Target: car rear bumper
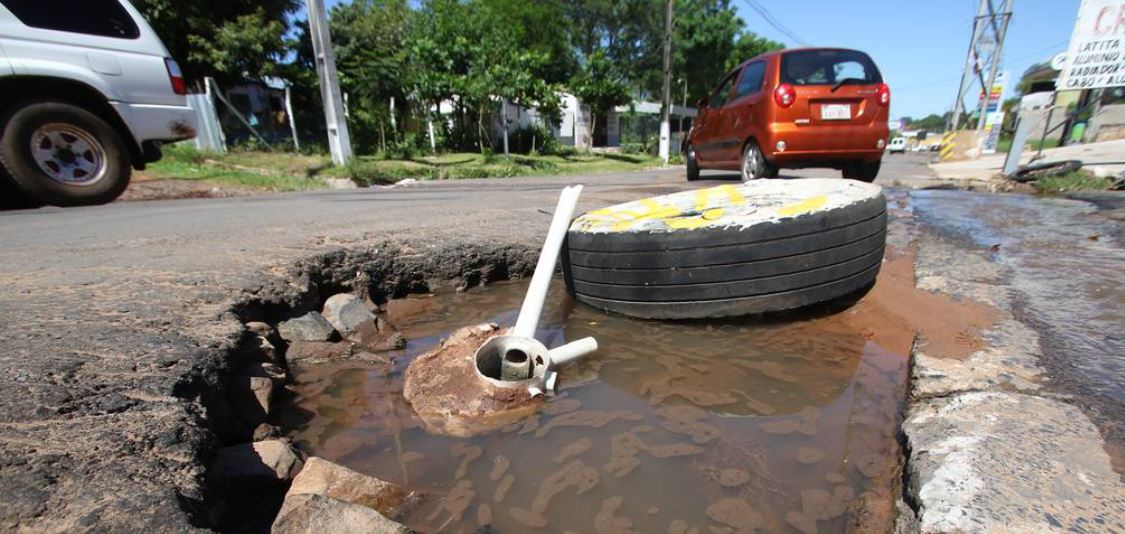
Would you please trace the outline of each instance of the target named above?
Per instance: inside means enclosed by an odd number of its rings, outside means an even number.
[[[147,142],[157,141],[162,142],[178,141],[195,137],[197,125],[194,110],[187,106],[152,105],[148,104],[131,104],[119,102],[112,102],[112,104],[132,133],[137,144],[142,146]]]
[[[888,142],[889,130],[885,124],[860,126],[850,125],[822,125],[772,124],[768,135],[768,140],[761,147],[767,160],[779,165],[842,161],[877,161],[883,156],[884,148],[880,147],[880,140],[884,145]],[[778,142],[784,142],[785,150],[778,150]]]

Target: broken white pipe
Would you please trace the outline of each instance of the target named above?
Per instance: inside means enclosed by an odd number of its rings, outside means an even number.
[[[559,254],[579,198],[583,185],[563,188],[554,215],[527,292],[514,327],[510,335],[519,337],[534,338],[548,291],[549,285],[554,273]]]
[[[586,355],[596,351],[598,347],[597,341],[592,337],[586,337],[556,348],[548,350],[548,357],[552,366],[564,366]]]

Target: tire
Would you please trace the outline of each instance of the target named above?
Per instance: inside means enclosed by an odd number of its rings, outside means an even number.
[[[130,155],[126,143],[113,127],[99,116],[67,103],[47,101],[18,104],[7,117],[0,135],[0,162],[20,189],[30,197],[46,204],[69,206],[104,204],[113,201],[127,188],[131,176]]]
[[[604,310],[647,319],[700,319],[782,311],[836,299],[871,286],[880,268],[886,241],[886,201],[879,187],[852,181],[809,179],[796,184],[763,181],[667,195],[597,210],[576,219],[569,230],[563,258],[567,287],[577,300]]]
[[[766,178],[776,177],[778,172],[776,167],[770,164],[765,158],[760,149],[755,141],[751,140],[746,143],[743,152],[740,168],[741,177],[744,182]]]
[[[1068,174],[1079,170],[1083,167],[1083,162],[1079,160],[1063,160],[1065,161],[1038,163],[1025,165],[1018,168],[1012,177],[1013,180],[1022,183],[1034,182],[1040,179]]]
[[[699,168],[695,150],[693,146],[688,145],[685,152],[686,168],[686,177],[688,181],[696,181],[700,179],[700,168]]]
[[[842,172],[844,178],[849,179],[858,180],[871,183],[876,179],[881,167],[881,160],[873,162],[866,162],[852,163],[845,166]]]

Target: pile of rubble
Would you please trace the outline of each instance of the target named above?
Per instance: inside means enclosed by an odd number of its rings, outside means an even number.
[[[247,335],[242,349],[235,354],[234,371],[223,399],[209,399],[209,416],[220,439],[227,445],[218,449],[208,472],[208,482],[221,496],[236,496],[247,492],[280,493],[290,485],[272,531],[276,532],[308,532],[314,529],[329,532],[407,532],[406,528],[387,518],[397,516],[411,494],[403,489],[315,457],[306,458],[270,421],[278,400],[290,395],[287,385],[292,365],[332,361],[341,358],[383,358],[378,353],[405,348],[406,340],[383,316],[373,303],[342,292],[327,299],[321,312],[313,311],[279,323],[276,328],[264,322],[246,322]],[[217,516],[225,515],[222,509],[212,511]]]

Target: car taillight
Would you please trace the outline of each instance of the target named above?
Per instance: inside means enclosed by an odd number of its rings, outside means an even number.
[[[876,92],[879,104],[883,106],[888,106],[890,102],[890,90],[888,85],[884,83],[880,83],[877,88],[877,92]]]
[[[796,101],[796,92],[793,86],[786,84],[782,84],[777,87],[773,93],[774,100],[781,108],[788,108]]]
[[[170,58],[166,58],[165,61],[166,66],[172,87],[175,93],[179,95],[187,95],[187,87],[181,71],[176,61]]]

